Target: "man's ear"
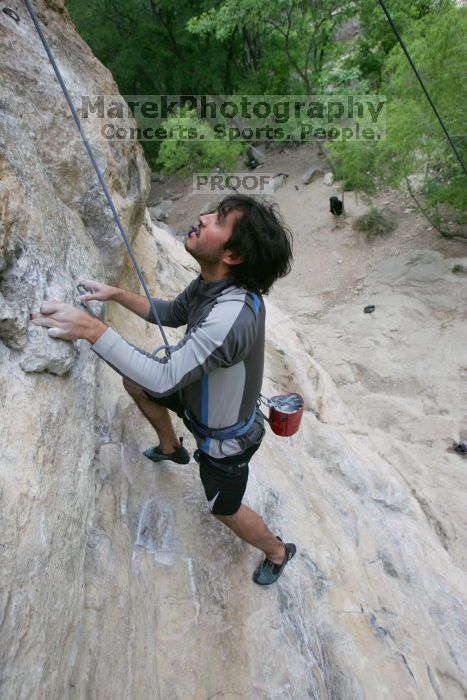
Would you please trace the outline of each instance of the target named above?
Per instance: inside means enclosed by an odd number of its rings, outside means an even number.
[[[227,249],[224,254],[221,261],[228,265],[237,265],[243,262],[244,260],[244,256],[239,255]]]

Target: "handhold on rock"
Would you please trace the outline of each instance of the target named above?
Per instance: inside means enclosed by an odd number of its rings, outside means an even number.
[[[366,314],[373,313],[375,310],[375,305],[368,305],[364,307],[364,313],[368,313]]]
[[[7,7],[2,10],[7,16],[8,16],[13,19],[16,23],[20,23],[20,19],[19,15],[12,9]]]
[[[27,334],[28,310],[25,304],[12,303],[7,300],[0,294],[0,337],[8,347],[18,350],[25,346],[27,339]]]
[[[19,366],[26,372],[41,372],[46,371],[61,376],[70,370],[74,363],[76,355],[76,352],[72,343],[68,341],[58,341],[49,337],[44,330],[34,326],[28,333],[28,342]]]

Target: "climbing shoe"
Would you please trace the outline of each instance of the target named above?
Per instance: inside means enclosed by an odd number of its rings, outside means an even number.
[[[165,454],[161,451],[160,446],[150,447],[143,451],[143,454],[148,458],[154,462],[167,461],[171,461],[180,464],[185,464],[189,463],[191,458],[189,453],[183,446],[183,437],[179,438],[181,445],[173,453]]]
[[[286,554],[282,564],[276,564],[266,558],[257,568],[254,572],[253,577],[253,581],[259,585],[269,585],[275,583],[280,576],[287,563],[293,558],[296,552],[296,546],[292,543],[285,543]],[[282,542],[280,537],[276,538]]]

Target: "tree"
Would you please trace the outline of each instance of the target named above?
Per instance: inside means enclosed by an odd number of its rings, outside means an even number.
[[[417,175],[420,183],[417,189],[425,204],[428,216],[442,230],[443,205],[458,212],[459,223],[465,222],[467,210],[467,178],[455,156],[401,48],[396,45],[391,51],[384,65],[381,90],[388,97],[387,138],[371,145],[356,143],[333,143],[328,145],[329,153],[336,159],[338,174],[348,180],[348,184],[357,189],[371,191],[377,182],[396,187],[406,182],[413,194],[417,195],[410,176]],[[467,161],[467,140],[465,132],[465,108],[460,96],[467,93],[467,53],[465,49],[465,37],[467,33],[467,7],[456,7],[452,2],[444,2],[437,10],[410,24],[406,29],[404,40],[431,96],[463,156]]]
[[[381,85],[383,67],[387,57],[397,43],[397,39],[385,16],[377,0],[361,0],[358,4],[359,33],[356,43],[356,49],[349,64],[358,65],[362,77],[368,81],[370,88],[377,91]],[[406,0],[388,0],[387,5],[397,28],[402,33],[414,22],[442,8],[443,0],[414,0],[410,2]]]
[[[259,71],[266,61],[272,73],[274,64],[271,60],[271,51],[275,57],[279,51],[286,59],[289,66],[288,86],[298,82],[301,86],[297,91],[312,95],[318,85],[318,77],[324,68],[326,55],[331,45],[336,29],[354,12],[354,3],[347,0],[322,0],[318,3],[307,0],[225,0],[221,4],[211,8],[200,15],[192,18],[187,25],[188,30],[195,35],[204,36],[212,34],[220,41],[225,41],[230,27],[234,26],[242,39],[245,70],[252,76]],[[284,62],[280,64],[283,71]]]
[[[182,132],[186,135],[184,139],[169,137],[162,142],[159,154],[158,163],[163,173],[167,175],[178,173],[183,176],[193,172],[212,172],[218,166],[224,172],[228,172],[233,169],[239,156],[245,152],[245,148],[239,141],[223,141],[216,137],[211,127],[197,118],[196,112],[186,109],[182,109],[175,115],[166,120],[165,127],[170,135]],[[190,129],[194,138],[187,138]]]
[[[201,0],[179,0],[175,3],[171,0],[100,0],[90,3],[86,0],[69,0],[68,7],[80,33],[89,44],[97,56],[111,71],[117,81],[121,94],[194,94],[222,92],[227,86],[225,80],[230,73],[232,46],[227,42],[216,41],[214,37],[195,36],[186,32],[186,26],[192,15],[202,11],[206,3]]]

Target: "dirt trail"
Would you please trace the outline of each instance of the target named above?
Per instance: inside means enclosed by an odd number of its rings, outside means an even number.
[[[315,146],[307,147],[266,155],[264,162],[254,173],[285,173],[289,175],[285,185],[278,189],[274,196],[286,221],[294,234],[294,262],[291,274],[276,284],[270,298],[276,302],[289,304],[293,296],[295,306],[306,308],[307,313],[314,312],[318,314],[336,303],[350,298],[358,292],[357,288],[375,263],[415,248],[425,248],[454,258],[467,255],[466,243],[444,240],[416,209],[410,198],[397,191],[387,191],[372,198],[372,203],[385,211],[396,224],[395,232],[386,237],[377,237],[372,240],[352,227],[354,220],[369,209],[368,196],[345,192],[345,217],[335,219],[329,211],[329,197],[335,194],[341,196],[341,182],[328,186],[320,179],[308,185],[302,185],[302,175],[313,164],[327,172],[331,168]],[[192,193],[191,178],[172,177],[156,187],[153,191],[185,193],[176,203],[167,223],[178,232],[185,231],[196,218],[200,208],[210,201],[209,197]],[[238,171],[247,169],[240,164]]]

